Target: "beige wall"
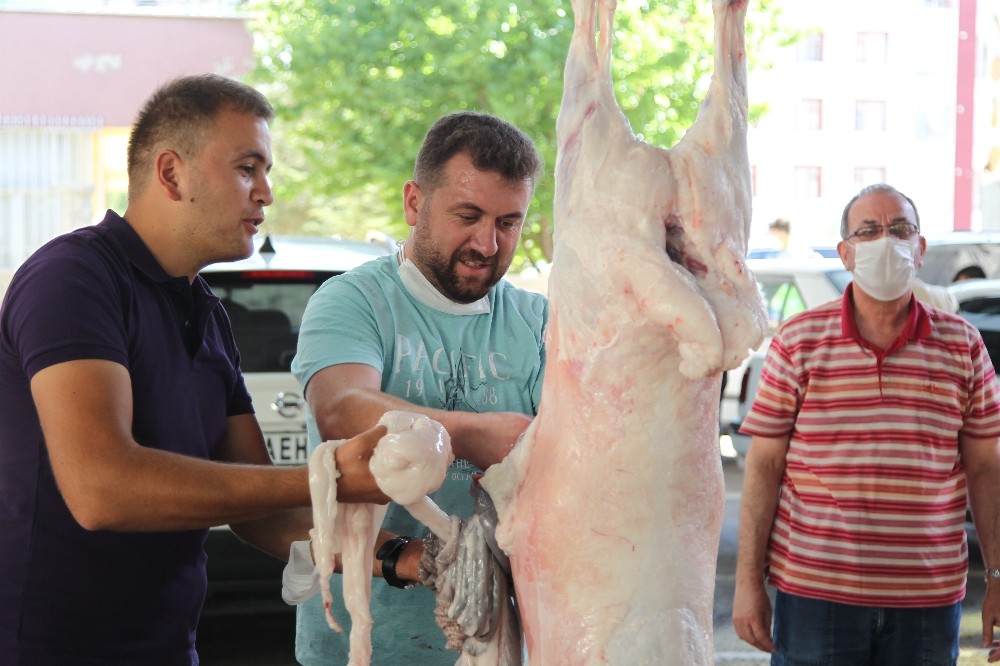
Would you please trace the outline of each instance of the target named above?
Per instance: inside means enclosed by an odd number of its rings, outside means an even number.
[[[2,300],[3,295],[10,280],[13,274],[9,272],[0,271],[0,300]]]

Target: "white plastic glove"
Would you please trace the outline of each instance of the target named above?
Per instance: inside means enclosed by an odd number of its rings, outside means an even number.
[[[292,542],[290,550],[289,558],[282,574],[282,599],[289,605],[297,605],[302,603],[317,594],[320,590],[320,585],[318,572],[312,559],[310,548],[311,540]]]

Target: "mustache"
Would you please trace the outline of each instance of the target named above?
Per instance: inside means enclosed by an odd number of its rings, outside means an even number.
[[[455,261],[460,262],[470,262],[495,265],[497,260],[496,255],[488,256],[482,254],[474,250],[468,250],[455,256]]]

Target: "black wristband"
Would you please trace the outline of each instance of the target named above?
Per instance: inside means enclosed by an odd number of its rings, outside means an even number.
[[[383,578],[387,584],[393,587],[401,589],[407,589],[413,587],[414,583],[401,580],[398,576],[396,570],[397,561],[406,546],[413,538],[405,536],[398,536],[384,542],[377,551],[376,558],[382,561],[381,569]]]

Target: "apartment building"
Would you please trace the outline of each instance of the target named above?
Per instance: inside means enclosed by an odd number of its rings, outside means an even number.
[[[858,189],[873,182],[889,182],[912,196],[918,205],[925,234],[935,235],[953,230],[1000,230],[1000,204],[996,171],[1000,158],[997,113],[1000,38],[996,0],[844,0],[833,4],[804,0],[783,0],[783,22],[804,32],[804,37],[794,46],[774,52],[774,69],[753,73],[750,82],[751,102],[767,104],[768,112],[750,132],[749,143],[754,194],[754,237],[763,238],[769,222],[779,217],[792,221],[792,238],[808,245],[836,241],[842,207]]]

